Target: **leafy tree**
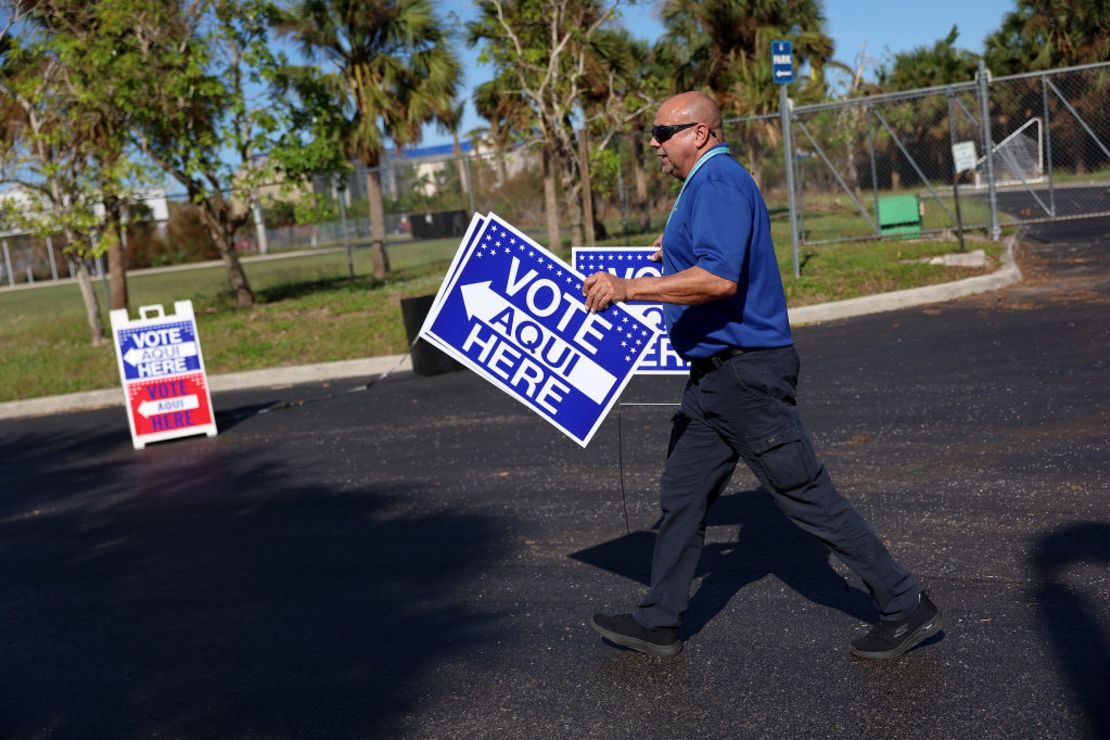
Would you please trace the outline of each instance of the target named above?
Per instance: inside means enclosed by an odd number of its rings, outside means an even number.
[[[545,207],[549,246],[556,250],[561,244],[558,196],[558,184],[562,189],[570,219],[573,243],[582,243],[581,185],[573,120],[582,110],[587,63],[595,53],[595,44],[605,24],[613,20],[619,0],[606,4],[597,0],[482,0],[480,17],[468,24],[468,42],[471,46],[482,45],[481,59],[493,63],[499,80],[511,94],[506,101],[524,101],[528,107],[510,114],[516,121],[529,124],[525,134],[541,145]]]
[[[267,0],[197,0],[190,2],[165,2],[149,6],[160,12],[150,25],[134,25],[130,31],[142,50],[142,77],[117,81],[119,105],[130,112],[135,122],[137,142],[145,155],[181,185],[200,210],[200,215],[227,268],[230,287],[240,308],[254,305],[254,296],[235,245],[234,234],[251,219],[250,205],[257,187],[278,177],[279,165],[274,156],[288,115],[282,99],[274,94],[286,60],[271,50],[268,32],[277,12]],[[99,0],[122,12],[131,0]]]
[[[506,70],[500,70],[494,78],[481,84],[474,90],[472,101],[478,114],[489,122],[487,130],[481,133],[487,136],[494,148],[500,182],[505,182],[508,178],[505,153],[515,138],[520,138],[530,133],[531,125],[531,111],[527,99],[513,88],[513,82]]]
[[[907,90],[969,81],[975,77],[978,57],[970,51],[956,47],[955,43],[959,35],[958,27],[954,24],[946,37],[937,41],[931,46],[920,46],[908,51],[895,54],[890,68],[883,66],[877,72],[877,84],[880,89],[891,91]]]
[[[959,36],[958,26],[953,25],[949,33],[931,45],[922,45],[908,51],[896,53],[890,66],[883,65],[876,72],[876,84],[871,89],[878,91],[898,91],[965,82],[974,79],[979,56],[955,45]],[[884,106],[883,113],[888,122],[898,133],[903,145],[909,150],[914,160],[928,176],[947,179],[950,159],[949,150],[950,140],[948,99],[941,96],[929,96],[908,102]],[[875,138],[878,156],[888,159],[893,187],[897,190],[904,178],[913,181],[918,179],[918,175],[884,130],[879,130]]]
[[[1015,9],[1004,16],[1001,27],[986,39],[984,55],[988,66],[995,74],[1008,74],[1105,61],[1110,60],[1110,4],[1103,0],[1017,0]]]
[[[821,0],[668,0],[663,8],[663,20],[667,29],[660,52],[674,72],[678,90],[703,89],[715,97],[726,117],[753,116],[775,112],[779,109],[779,88],[771,79],[770,42],[775,39],[791,40],[797,66],[810,65],[810,74],[792,87],[791,94],[801,102],[822,100],[828,91],[823,71],[832,63],[834,45],[826,30]],[[770,118],[744,124],[737,131],[746,148],[746,164],[757,183],[762,184],[763,161],[769,150],[777,149],[780,136],[777,122]]]
[[[34,24],[27,24],[27,38],[5,35],[0,42],[0,122],[5,130],[0,143],[0,183],[17,184],[19,196],[6,197],[2,221],[42,238],[61,231],[66,241],[65,251],[74,261],[77,281],[85,306],[91,341],[96,346],[106,339],[98,301],[85,260],[103,253],[106,243],[97,209],[103,177],[91,155],[96,138],[65,83],[65,71],[47,35],[36,33]]]
[[[465,110],[465,99],[457,102],[453,101],[438,111],[435,116],[435,122],[440,130],[451,134],[455,161],[459,182],[459,186],[465,194],[470,186],[468,182],[460,139],[459,130]]]
[[[130,31],[157,22],[158,12],[150,10],[150,4],[139,0],[117,0],[113,2],[86,2],[82,0],[24,0],[20,4],[26,11],[29,20],[44,29],[51,54],[63,70],[60,79],[69,102],[68,113],[90,140],[88,155],[94,159],[99,178],[100,198],[106,216],[102,237],[106,248],[111,286],[111,305],[113,309],[127,308],[128,301],[124,247],[128,215],[141,205],[133,196],[137,186],[150,179],[148,171],[129,155],[128,146],[132,122],[129,110],[117,102],[138,92],[125,89],[127,82],[143,79],[144,66],[139,47],[141,36]]]
[[[591,186],[596,191],[598,185],[607,191],[614,183],[607,181],[615,176],[619,155],[612,157],[603,156],[615,135],[622,134],[617,140],[617,146],[628,150],[633,186],[633,209],[639,217],[638,232],[649,231],[651,210],[646,163],[650,127],[655,110],[664,99],[676,92],[670,71],[660,59],[658,45],[653,46],[642,40],[633,38],[624,28],[603,29],[595,46],[596,54],[588,60],[588,82],[584,105],[588,113],[586,117],[591,123]],[[595,220],[599,218],[599,209],[594,207]],[[595,179],[595,170],[603,177]],[[601,233],[596,224],[595,232]]]
[[[1110,4],[1103,0],[1017,0],[1015,9],[1003,17],[1000,29],[986,39],[984,57],[991,72],[998,75],[1110,61]],[[1110,107],[1106,103],[1110,82],[1110,73],[1104,68],[1054,77],[1054,81],[1068,98],[1072,108],[1096,131],[1110,128]],[[1059,111],[1052,116],[1053,160],[1056,167],[1074,167],[1077,172],[1106,166],[1106,159],[1098,147],[1092,146],[1088,134],[1075,125],[1071,112],[1060,108],[1050,90],[1050,105]],[[1041,115],[1043,104],[1040,80],[1032,79],[1007,83],[1006,107],[1018,121]],[[999,120],[1004,127],[1008,120]]]
[[[429,0],[301,0],[292,4],[283,15],[280,28],[297,38],[308,58],[322,57],[335,64],[345,88],[343,142],[347,155],[358,158],[367,169],[366,179],[375,277],[383,278],[389,269],[385,248],[385,228],[380,167],[384,158],[387,138],[399,147],[420,142],[422,125],[441,116],[455,100],[461,73],[458,61]]]

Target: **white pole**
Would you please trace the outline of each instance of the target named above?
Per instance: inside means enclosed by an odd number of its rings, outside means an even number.
[[[5,269],[7,274],[9,286],[13,288],[15,284],[8,242],[6,238],[2,240],[2,245]]]
[[[787,84],[780,84],[780,111],[784,144],[786,176],[788,195],[788,208],[790,221],[794,278],[799,278],[800,270],[798,250],[798,235],[794,180],[791,122]]]
[[[51,236],[48,234],[45,238],[52,277],[53,281],[59,280]]]

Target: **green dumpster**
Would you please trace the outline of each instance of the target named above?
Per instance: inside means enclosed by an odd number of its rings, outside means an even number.
[[[898,235],[919,235],[922,230],[922,210],[920,198],[917,194],[884,197],[878,200],[878,217],[880,232],[883,236]]]

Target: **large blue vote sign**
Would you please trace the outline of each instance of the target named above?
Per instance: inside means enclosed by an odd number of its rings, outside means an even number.
[[[654,330],[633,313],[617,305],[599,313],[590,313],[584,305],[582,287],[584,277],[563,261],[493,214],[474,218],[421,331],[421,336],[524,404],[585,447],[632,376],[641,356],[649,349]]]
[[[638,277],[657,277],[662,275],[661,262],[653,262],[648,258],[658,250],[654,247],[615,247],[611,248],[577,247],[573,249],[573,261],[575,269],[588,277],[598,271],[604,271],[626,279]],[[690,370],[689,364],[673,349],[666,331],[662,304],[634,301],[622,304],[628,311],[635,314],[645,323],[653,328],[652,342],[636,370],[636,374],[688,374]]]

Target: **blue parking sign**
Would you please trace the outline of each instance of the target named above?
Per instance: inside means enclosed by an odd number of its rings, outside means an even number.
[[[794,82],[794,72],[792,52],[792,41],[776,40],[771,42],[772,66],[772,74],[773,82],[777,84],[785,84]]]
[[[587,277],[599,271],[605,271],[622,278],[657,277],[662,275],[661,262],[653,262],[648,258],[658,250],[654,247],[615,247],[611,248],[577,247],[572,250],[574,268]],[[651,345],[636,369],[636,374],[673,375],[687,375],[690,370],[689,364],[673,349],[666,330],[662,304],[638,301],[632,301],[621,304],[629,311],[639,316],[642,321],[654,328]]]
[[[631,312],[618,305],[596,314],[585,308],[582,291],[583,275],[495,215],[475,219],[444,282],[420,335],[538,414],[580,444],[586,446],[632,376],[641,357],[649,348],[654,329]]]

